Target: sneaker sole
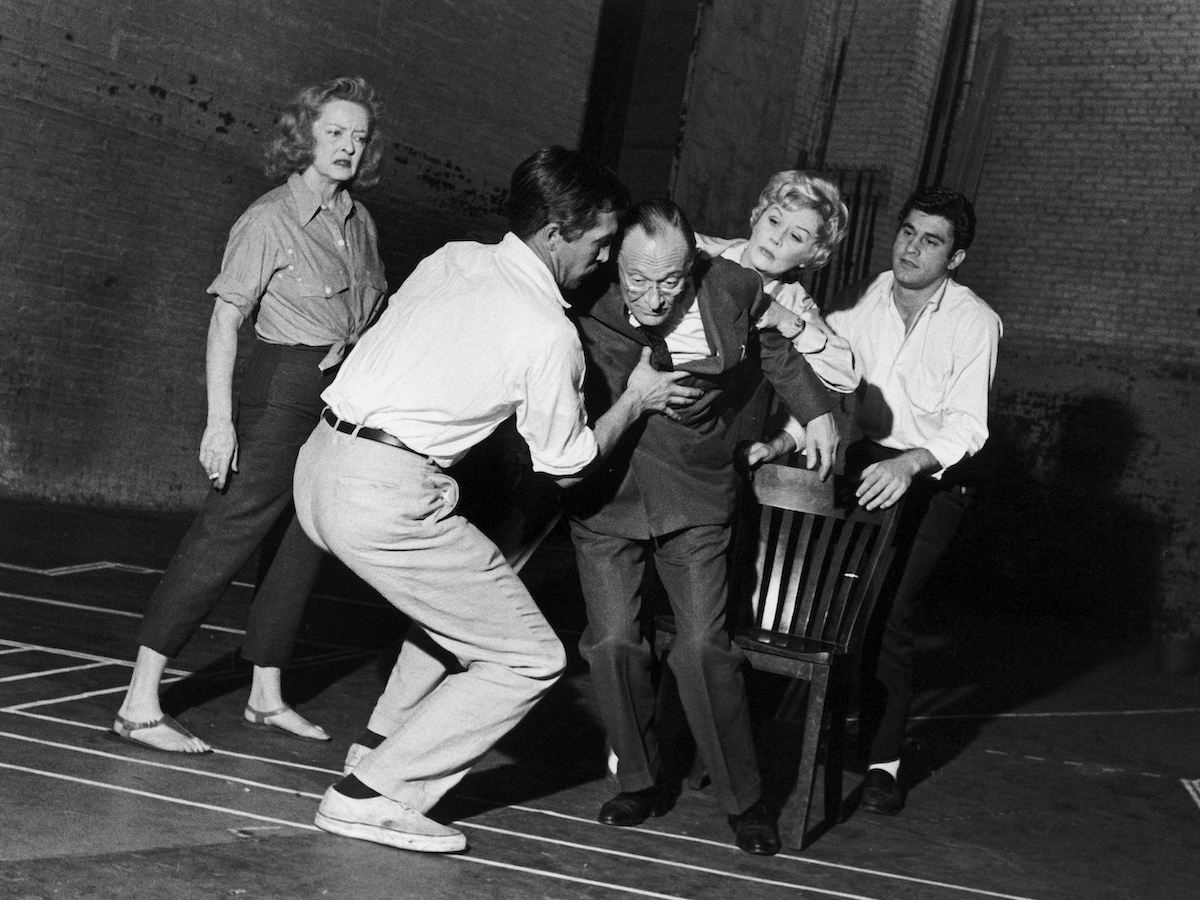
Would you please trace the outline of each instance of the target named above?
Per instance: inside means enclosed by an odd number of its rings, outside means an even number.
[[[402,832],[380,826],[335,819],[318,813],[315,818],[315,824],[323,830],[338,835],[378,843],[396,848],[418,852],[439,853],[452,853],[466,850],[467,844],[465,836],[458,832],[442,836],[421,835]]]

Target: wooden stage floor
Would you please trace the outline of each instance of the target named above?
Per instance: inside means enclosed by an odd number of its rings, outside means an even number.
[[[902,815],[887,819],[852,811],[862,772],[847,773],[847,817],[804,851],[758,859],[738,852],[711,795],[687,791],[674,811],[633,830],[597,825],[596,809],[611,793],[585,668],[574,654],[569,675],[436,811],[468,834],[469,852],[448,857],[409,853],[328,835],[312,825],[316,805],[377,698],[402,629],[400,617],[333,563],[323,572],[285,688],[295,705],[335,736],[329,744],[309,743],[240,726],[249,673],[236,657],[250,587],[238,584],[173,665],[164,706],[217,750],[203,757],[173,757],[121,742],[109,730],[130,672],[140,612],[187,519],[9,503],[0,509],[0,898],[43,898],[357,898],[514,898],[756,898],[1119,900],[1200,897],[1200,679],[1159,674],[1149,647],[1091,629],[1085,623],[957,612],[950,628],[922,639],[909,766],[920,775]],[[581,623],[578,587],[567,541],[554,533],[522,574],[572,652]],[[756,710],[764,736],[779,730]]]

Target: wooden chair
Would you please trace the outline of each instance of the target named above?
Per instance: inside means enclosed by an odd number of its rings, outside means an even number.
[[[787,845],[801,849],[806,836],[820,741],[826,735],[825,817],[831,827],[840,817],[848,688],[861,650],[867,624],[891,557],[892,538],[900,503],[888,510],[865,511],[857,505],[849,480],[835,479],[822,482],[809,470],[768,463],[753,473],[752,491],[760,511],[757,523],[748,515],[734,546],[739,550],[755,550],[754,568],[731,561],[734,606],[738,620],[733,638],[754,668],[797,679],[785,695],[784,704],[803,695],[792,688],[807,687],[806,711],[796,787],[780,817],[780,831]],[[675,635],[672,617],[656,617],[656,647],[660,656],[670,651]]]

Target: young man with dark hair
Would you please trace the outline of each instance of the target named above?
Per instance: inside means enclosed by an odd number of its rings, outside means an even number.
[[[974,292],[952,280],[974,238],[975,216],[971,203],[958,192],[935,186],[916,193],[904,205],[892,251],[892,267],[864,288],[860,284],[839,298],[825,318],[832,329],[848,340],[864,373],[855,425],[862,438],[848,448],[848,468],[863,474],[856,493],[866,509],[885,508],[906,497],[898,527],[896,562],[875,614],[874,640],[880,648],[873,674],[865,668],[861,723],[864,741],[869,739],[868,772],[859,809],[883,815],[897,814],[905,805],[899,760],[913,684],[913,612],[933,567],[950,542],[970,497],[961,462],[978,452],[988,437],[988,402],[1002,327],[999,317]],[[864,665],[875,664],[870,654],[864,655]]]

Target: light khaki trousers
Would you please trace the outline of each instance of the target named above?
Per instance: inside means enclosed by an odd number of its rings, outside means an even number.
[[[294,495],[298,519],[312,541],[338,558],[424,631],[457,665],[448,666],[436,656],[407,641],[371,718],[371,730],[389,737],[354,769],[355,776],[374,790],[425,813],[550,689],[566,666],[563,647],[524,586],[493,543],[455,511],[459,485],[435,464],[416,454],[339,432],[322,421],[300,452],[295,471]]]

